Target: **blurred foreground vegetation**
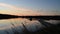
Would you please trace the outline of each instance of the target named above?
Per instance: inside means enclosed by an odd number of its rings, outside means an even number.
[[[15,25],[12,23],[11,24],[13,27],[11,27],[13,34],[60,34],[60,24],[56,24],[56,25],[44,21],[44,20],[38,20],[41,24],[43,24],[45,27],[34,32],[31,32],[26,28],[26,26],[24,25],[24,23],[21,23],[23,25],[24,29],[23,29],[23,32],[19,32],[15,27]],[[10,33],[8,31],[5,31],[8,34]],[[13,28],[14,27],[14,28]],[[37,27],[36,27],[37,28]]]

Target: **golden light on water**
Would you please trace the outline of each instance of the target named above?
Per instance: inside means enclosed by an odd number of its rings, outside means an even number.
[[[40,24],[38,21],[31,21],[27,19],[23,18],[15,18],[17,19],[12,19],[0,20],[0,28],[1,26],[0,30],[10,29],[10,28],[14,26],[10,23],[12,23],[16,26],[14,27],[22,26],[23,27],[22,23],[24,23],[25,26],[29,29],[29,28],[34,29],[32,27],[36,28],[34,27],[37,26],[41,25]],[[36,26],[34,26],[34,25],[35,25]],[[40,28],[41,27],[39,27],[39,28]]]
[[[22,17],[22,16],[45,16],[46,15],[46,16],[56,16],[56,15],[60,15],[60,1],[59,0],[0,0],[0,34],[15,34],[16,33],[17,34],[18,33],[18,34],[27,34],[28,32],[29,34],[31,33],[32,34],[34,33],[37,34],[37,33],[40,34],[40,31],[41,33],[45,33],[45,31],[46,31],[46,33],[50,32],[51,33],[49,30],[54,31],[55,34],[55,31],[56,31],[56,33],[58,33],[60,29],[59,29],[60,20],[45,20],[45,19],[42,20],[42,19],[41,19],[38,17],[38,18],[32,18],[30,17],[30,18],[11,18],[11,19],[2,19],[3,18],[2,16],[5,14],[5,15],[15,15],[15,16],[21,16]],[[47,30],[45,30],[47,27],[49,28]],[[50,26],[53,26],[53,28],[50,27]],[[6,17],[6,16],[4,16],[4,18]],[[7,16],[8,18],[9,16]],[[48,17],[47,19],[49,19]],[[56,28],[55,26],[57,26]],[[56,31],[57,29],[58,31]],[[41,29],[43,29],[41,30]],[[2,17],[2,18],[1,17]],[[39,18],[39,19],[38,19]],[[53,18],[54,19],[54,18]],[[40,21],[41,20],[41,21]],[[52,25],[51,24],[52,24]],[[51,28],[51,29],[50,28]],[[59,29],[59,30],[58,29]],[[26,30],[26,31],[25,31]]]

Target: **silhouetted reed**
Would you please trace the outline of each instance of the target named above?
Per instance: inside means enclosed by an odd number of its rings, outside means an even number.
[[[21,23],[23,27],[22,31],[24,31],[22,33],[18,32],[18,31],[14,24],[12,23],[10,24],[14,27],[11,27],[13,34],[58,34],[59,33],[60,34],[60,24],[54,25],[55,24],[51,24],[47,22],[46,22],[43,20],[38,20],[39,22],[45,26],[45,28],[40,29],[34,32],[32,32],[28,31],[28,30],[25,25],[24,23]],[[4,31],[8,34],[10,33],[8,31]],[[20,26],[19,25],[19,27],[20,27]],[[37,29],[37,26],[36,27]]]
[[[5,29],[6,34],[8,34],[10,33],[6,30]]]

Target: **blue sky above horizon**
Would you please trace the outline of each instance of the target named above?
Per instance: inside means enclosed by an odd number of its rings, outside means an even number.
[[[3,3],[8,4],[14,6],[16,6],[18,8],[22,8],[31,10],[36,10],[36,12],[39,12],[37,13],[42,12],[44,13],[45,12],[47,12],[51,14],[52,13],[53,13],[57,14],[55,13],[59,14],[60,12],[60,0],[0,0],[0,3]],[[5,8],[0,8],[0,10],[3,9]],[[33,12],[34,12],[35,11],[33,11]],[[46,14],[47,13],[45,13],[45,14]]]
[[[60,0],[0,0],[0,14],[3,13],[3,14],[7,14],[20,15],[60,15]],[[18,18],[16,19],[12,19],[0,20],[0,30],[7,28],[5,27],[10,28],[11,26],[10,22],[11,24],[11,22],[15,23],[16,22],[19,24],[20,23],[24,23],[20,21],[22,20],[22,21],[26,19],[22,19]],[[33,23],[33,21],[30,22],[28,19],[26,21],[29,23],[28,26],[30,23]],[[35,22],[34,22],[35,24],[37,23]],[[53,22],[55,22],[54,20]],[[25,24],[25,21],[24,22]],[[33,25],[34,24],[32,24],[32,25]],[[40,24],[39,23],[39,25],[40,25]],[[3,27],[3,28],[2,29],[2,27]],[[18,23],[18,22],[19,22],[19,23]]]

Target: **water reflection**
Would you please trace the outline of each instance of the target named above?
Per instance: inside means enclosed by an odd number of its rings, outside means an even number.
[[[12,23],[16,26],[14,27],[21,26],[23,25],[20,23],[24,23],[27,28],[27,29],[31,30],[31,29],[35,30],[36,30],[35,26],[39,27],[37,26],[39,26],[40,29],[41,25],[37,20],[35,20],[31,21],[27,19],[23,18],[15,18],[17,19],[12,19],[0,20],[0,30],[12,27],[11,23]],[[32,27],[33,27],[33,28],[32,29]],[[29,29],[29,28],[30,28],[30,29]]]
[[[27,19],[23,18],[15,18],[17,19],[12,19],[0,20],[0,31],[3,30],[1,31],[5,30],[9,30],[11,33],[10,29],[12,28],[13,29],[14,28],[21,32],[22,32],[22,31],[24,28],[25,26],[27,30],[31,32],[34,32],[45,27],[46,26],[42,24],[42,22],[46,22],[52,24],[56,24],[60,23],[60,20],[44,20],[41,22],[40,20],[40,22],[37,20],[33,20],[31,21]],[[23,24],[22,25],[22,23],[23,23]],[[24,26],[23,27],[23,25],[24,25]],[[47,24],[47,26],[48,26],[48,25]]]

